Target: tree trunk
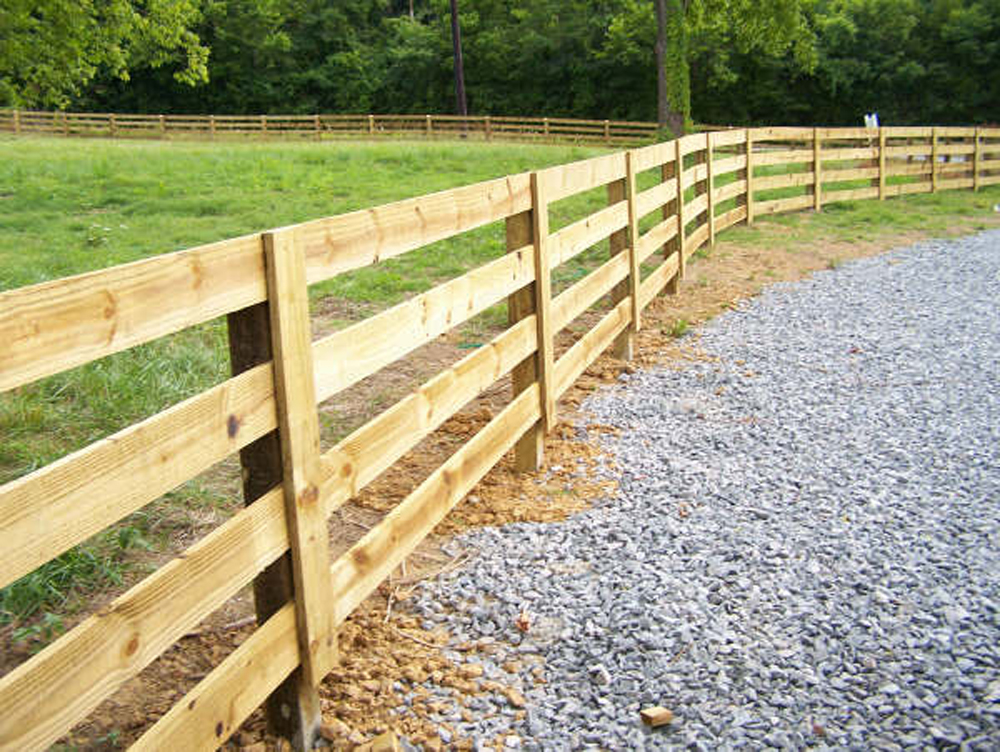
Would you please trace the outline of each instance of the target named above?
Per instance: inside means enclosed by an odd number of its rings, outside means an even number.
[[[411,20],[415,20],[414,7],[414,0],[409,0],[409,16]]]
[[[671,30],[668,23],[667,0],[654,0],[657,29],[655,49],[657,70],[657,118],[660,129],[669,129],[674,138],[684,134],[687,117],[685,102],[686,80],[683,84],[680,80],[688,75],[686,44],[678,44],[684,39],[683,16],[671,19],[677,27],[671,40]],[[673,76],[668,81],[668,51],[672,53],[675,59],[669,60]],[[677,3],[674,9],[674,14],[684,14],[684,4]],[[676,91],[671,91],[671,83]]]
[[[457,114],[464,116],[468,114],[464,80],[464,70],[462,54],[460,28],[457,5],[457,0],[451,0],[452,33],[453,39],[455,83],[457,106]]]

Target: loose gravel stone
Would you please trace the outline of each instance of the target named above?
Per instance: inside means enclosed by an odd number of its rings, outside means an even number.
[[[1000,231],[957,240],[925,243],[823,272],[804,282],[778,285],[704,327],[698,345],[709,356],[678,368],[633,373],[586,403],[593,422],[621,428],[620,435],[600,434],[619,465],[620,495],[560,524],[513,525],[468,533],[461,544],[481,551],[463,569],[427,584],[417,598],[420,614],[433,626],[446,625],[458,643],[492,638],[498,650],[489,657],[497,665],[519,660],[519,672],[498,679],[522,690],[528,713],[521,719],[503,712],[462,726],[461,734],[483,740],[514,737],[528,749],[627,748],[633,749],[836,748],[910,749],[931,746],[996,749],[1000,742]],[[637,711],[649,704],[671,708],[675,723],[653,731],[642,728]],[[546,683],[536,683],[529,655],[542,657]],[[531,627],[523,636],[514,624],[522,609],[531,615]],[[499,693],[483,706],[513,710]]]

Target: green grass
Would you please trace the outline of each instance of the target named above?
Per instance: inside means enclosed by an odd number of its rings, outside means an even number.
[[[432,142],[318,143],[211,143],[0,138],[0,290],[10,289],[274,227],[363,208],[501,176],[586,158],[606,151],[585,147]],[[223,380],[228,374],[225,322],[215,321],[0,395],[0,483],[10,481]],[[43,640],[61,628],[57,614],[75,594],[122,581],[131,549],[167,545],[154,508],[147,508],[0,592],[0,622],[18,621],[23,639]],[[847,241],[893,230],[945,231],[957,216],[989,210],[999,194],[994,190],[974,195],[966,191],[913,196],[881,203],[869,201],[826,205],[822,213],[769,217],[751,228],[735,227],[725,237],[747,243],[774,242],[766,227],[786,227],[789,241],[824,236]],[[504,253],[502,221],[312,287],[313,301],[333,295],[369,312],[386,307]],[[550,223],[554,231],[607,204],[607,190],[601,187],[552,204]],[[608,257],[606,241],[584,251],[570,263],[553,270],[554,293],[571,284]],[[168,495],[167,503],[186,508],[239,503],[196,479]],[[504,304],[490,308],[464,326],[459,346],[473,348],[488,340],[490,331],[507,320]],[[640,191],[659,180],[658,169],[638,175]],[[644,231],[660,221],[658,211],[640,221]],[[687,321],[675,323],[675,337],[685,333]],[[735,178],[720,175],[717,186]]]

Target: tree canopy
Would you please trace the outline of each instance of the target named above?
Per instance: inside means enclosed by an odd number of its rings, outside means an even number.
[[[658,71],[662,69],[670,111],[682,122],[824,124],[857,124],[864,112],[878,111],[884,123],[968,123],[1000,120],[1000,0],[458,0],[469,111],[474,114],[515,114],[656,120]],[[455,108],[450,0],[142,0],[0,0],[0,104],[146,112],[450,112]],[[657,65],[657,4],[665,11],[663,67]]]

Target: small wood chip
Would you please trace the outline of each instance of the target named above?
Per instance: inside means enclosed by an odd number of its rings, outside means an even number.
[[[524,696],[517,690],[513,688],[508,688],[505,694],[510,704],[516,708],[524,708],[526,703]]]
[[[390,730],[378,736],[367,743],[355,748],[355,752],[399,752],[401,749],[398,738],[394,732]]]
[[[641,718],[645,724],[655,728],[659,726],[671,723],[673,719],[673,713],[668,709],[658,706],[644,709],[640,711]]]

